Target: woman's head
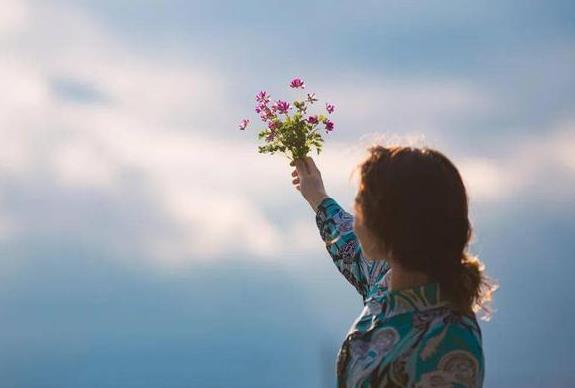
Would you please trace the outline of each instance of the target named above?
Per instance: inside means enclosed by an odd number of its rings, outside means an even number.
[[[465,311],[483,309],[488,312],[483,303],[488,302],[495,287],[483,274],[483,266],[477,257],[471,255],[465,250],[473,232],[468,217],[468,200],[464,184],[458,170],[445,155],[438,151],[425,147],[419,148],[414,147],[373,145],[368,148],[368,156],[359,164],[360,176],[359,188],[355,200],[355,215],[354,228],[364,248],[372,250],[365,255],[375,258],[384,258],[408,270],[423,272],[439,283],[441,289],[458,310]]]

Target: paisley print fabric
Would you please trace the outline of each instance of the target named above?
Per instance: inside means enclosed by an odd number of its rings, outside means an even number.
[[[353,231],[353,216],[345,211],[333,198],[327,197],[319,204],[316,215],[316,223],[327,250],[338,270],[362,297],[364,307],[350,328],[337,354],[335,363],[338,388],[373,387],[460,387],[473,388],[482,387],[484,376],[484,360],[482,346],[481,331],[473,314],[459,314],[450,308],[449,302],[443,297],[438,283],[431,283],[410,289],[388,290],[390,267],[384,260],[372,260],[364,256],[359,243]]]

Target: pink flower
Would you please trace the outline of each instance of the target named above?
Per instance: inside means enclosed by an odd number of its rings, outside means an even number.
[[[270,101],[270,97],[267,93],[266,91],[260,91],[256,96],[256,101],[261,104],[266,104]]]
[[[278,100],[274,105],[274,106],[279,113],[287,113],[290,108],[290,104],[287,102],[280,100]]]
[[[266,105],[258,105],[256,108],[256,112],[258,113],[261,120],[265,122],[265,121],[270,120],[276,118],[276,114],[274,113],[277,109],[273,106],[271,108]]]
[[[299,78],[294,78],[290,83],[290,87],[293,88],[299,88],[304,89],[305,86],[303,80],[302,80]]]
[[[248,125],[250,121],[249,119],[245,119],[241,120],[241,122],[239,126],[240,128],[240,130],[245,130]]]
[[[327,119],[324,122],[325,127],[326,131],[326,133],[334,129],[334,124],[331,120]]]
[[[327,103],[326,104],[326,110],[327,110],[329,114],[333,113],[335,108],[335,105]]]
[[[278,123],[275,121],[269,121],[268,126],[269,129],[273,131],[272,132],[278,127]]]
[[[317,117],[318,116],[310,116],[307,118],[307,122],[310,124],[312,124],[314,125],[319,123],[319,121]]]

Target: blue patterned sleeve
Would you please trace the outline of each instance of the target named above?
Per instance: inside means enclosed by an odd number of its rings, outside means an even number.
[[[325,197],[318,206],[316,214],[316,223],[322,239],[326,243],[326,248],[338,270],[356,289],[361,295],[365,302],[369,289],[389,268],[388,264],[382,260],[374,260],[366,258],[363,253],[358,240],[353,230],[353,216],[345,211],[332,197]]]

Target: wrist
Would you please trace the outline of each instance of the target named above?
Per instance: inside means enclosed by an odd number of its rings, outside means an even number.
[[[315,200],[310,201],[310,204],[314,211],[315,212],[317,213],[320,203],[325,199],[329,197],[326,193],[324,193],[315,198],[313,199]]]

